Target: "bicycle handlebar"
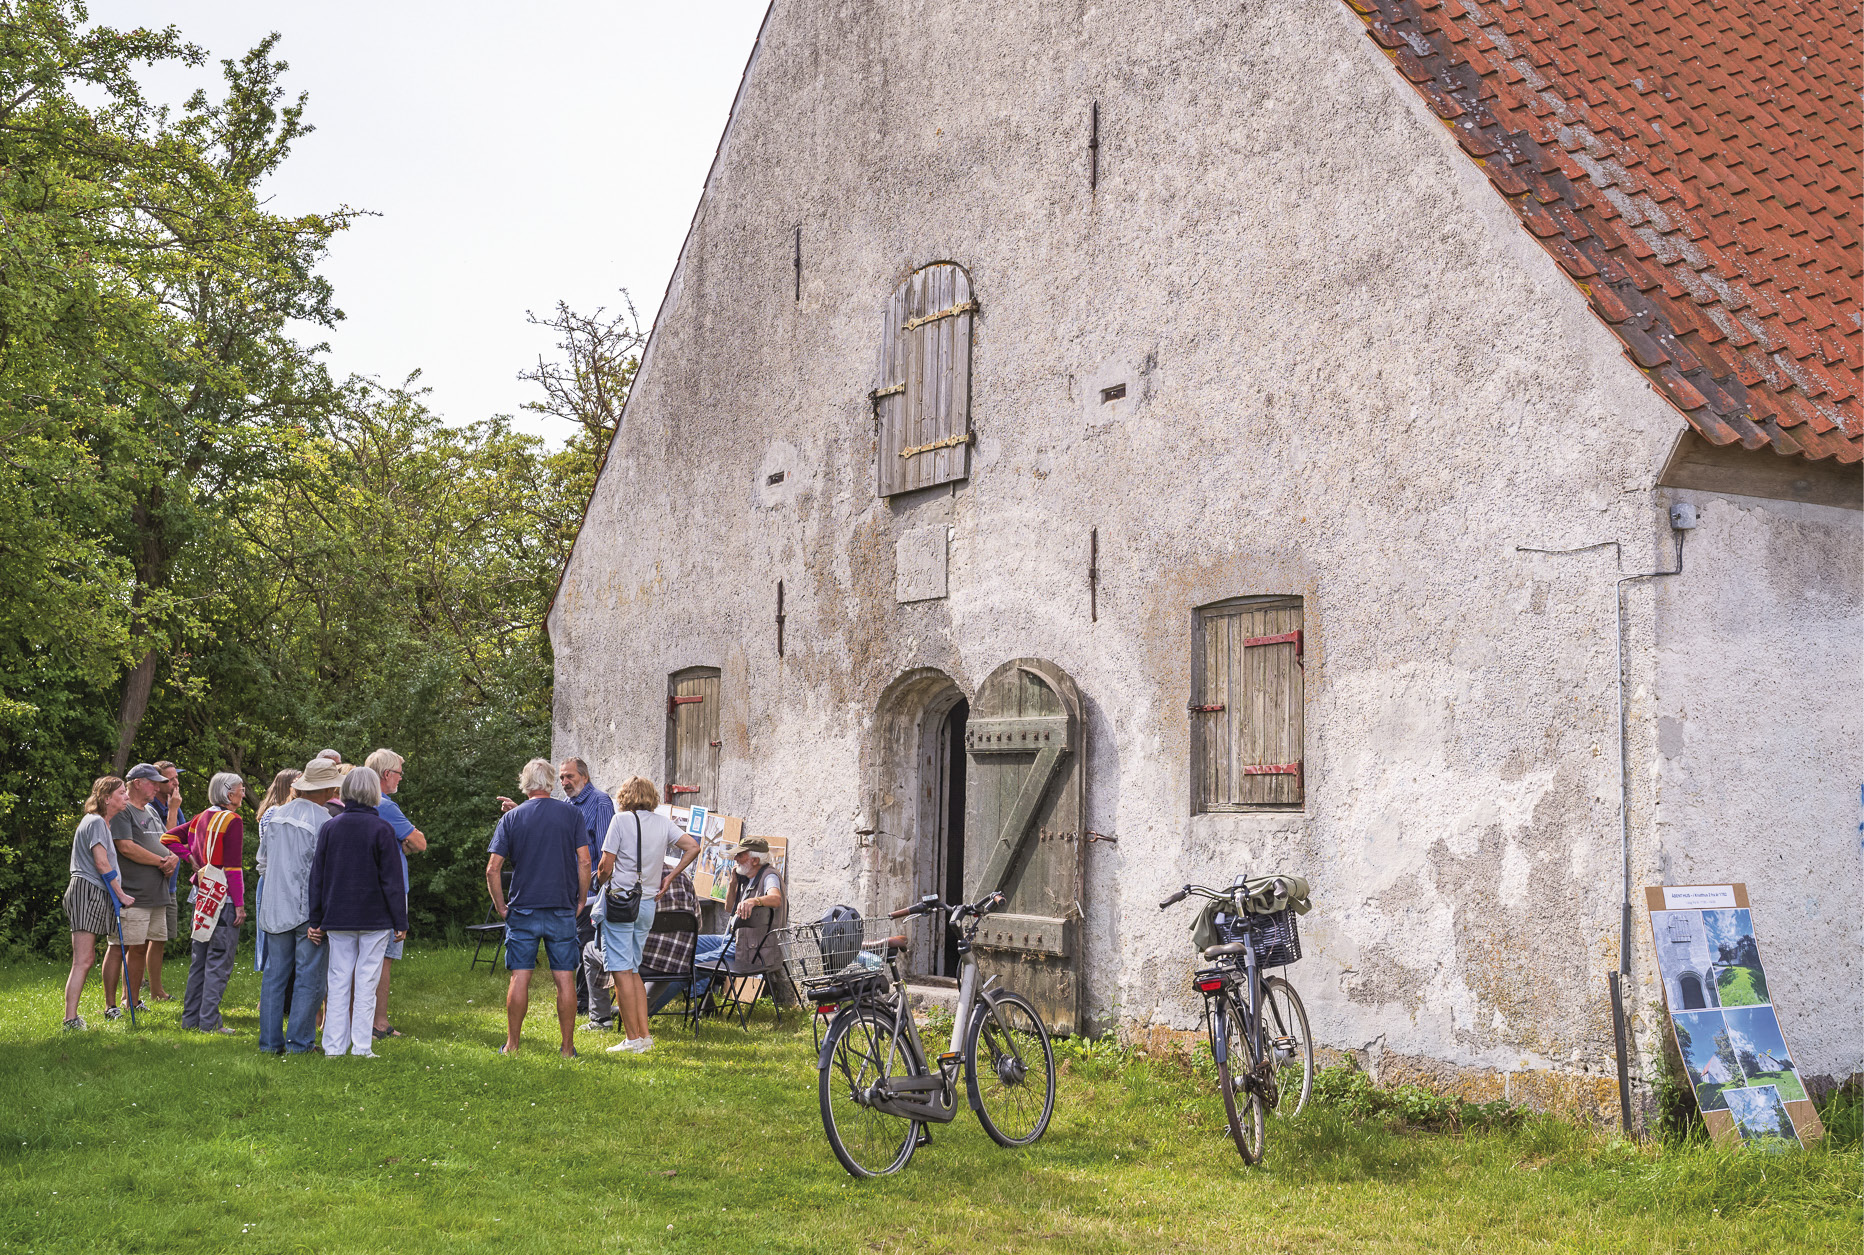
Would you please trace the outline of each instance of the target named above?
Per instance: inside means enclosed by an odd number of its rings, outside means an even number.
[[[1221,890],[1199,885],[1186,885],[1160,903],[1160,910],[1166,909],[1182,901],[1188,896],[1194,895],[1218,901],[1235,903],[1240,910],[1246,884],[1250,882],[1245,878],[1240,878],[1236,884]],[[1289,888],[1285,879],[1279,876],[1267,878],[1275,896],[1286,896]]]
[[[1160,909],[1165,909],[1193,895],[1223,902],[1234,902],[1236,894],[1241,890],[1238,886],[1220,890],[1200,885],[1191,885],[1187,884],[1160,904]]]
[[[1005,896],[999,891],[992,890],[974,903],[950,907],[935,895],[928,895],[919,902],[890,912],[887,918],[898,919],[915,916],[936,910],[950,910],[954,920],[961,919],[969,915],[983,915],[1001,909],[1005,902]]]

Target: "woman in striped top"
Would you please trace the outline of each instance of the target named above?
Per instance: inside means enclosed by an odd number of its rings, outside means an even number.
[[[243,871],[243,821],[237,812],[245,793],[244,781],[235,773],[216,773],[207,786],[210,808],[168,833],[188,840],[188,860],[196,869],[211,865],[225,871],[228,893],[209,941],[194,940],[182,1016],[182,1028],[231,1035],[236,1031],[221,1022],[220,1003],[231,975],[240,928],[245,919]]]

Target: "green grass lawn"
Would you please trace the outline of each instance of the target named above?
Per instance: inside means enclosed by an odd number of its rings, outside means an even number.
[[[1768,1085],[1776,1086],[1782,1102],[1802,1100],[1807,1097],[1795,1074],[1789,1071],[1756,1073],[1746,1081],[1747,1087],[1756,1087]]]
[[[1768,1004],[1770,1000],[1764,976],[1758,969],[1740,966],[1721,969],[1717,976],[1717,984],[1721,1007],[1732,1007]]]
[[[1694,1145],[1657,1151],[1539,1118],[1511,1131],[1464,1135],[1407,1131],[1321,1107],[1271,1132],[1269,1163],[1246,1169],[1227,1143],[1219,1100],[1191,1067],[1097,1048],[1068,1061],[1050,1134],[1027,1152],[997,1149],[967,1112],[895,1178],[857,1184],[835,1164],[820,1130],[809,1029],[702,1027],[697,1040],[669,1027],[651,1055],[559,1061],[551,1048],[540,982],[525,1054],[501,1059],[503,977],[467,973],[464,951],[414,950],[397,969],[395,1020],[409,1035],[372,1060],[262,1057],[256,1049],[256,980],[246,962],[226,1001],[237,1038],[181,1033],[176,1003],[162,1004],[135,1033],[124,1022],[69,1035],[58,1031],[63,965],[34,961],[0,966],[0,1250],[30,1252],[561,1252],[1199,1251],[1858,1251],[1856,1146],[1767,1157]],[[94,984],[83,1010],[101,1021]]]

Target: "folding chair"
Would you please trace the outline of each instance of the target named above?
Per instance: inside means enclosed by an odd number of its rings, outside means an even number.
[[[473,957],[469,966],[469,972],[475,969],[481,958],[482,947],[489,943],[497,947],[494,956],[485,960],[489,971],[495,971],[504,961],[504,945],[506,926],[498,917],[494,906],[488,905],[486,922],[480,925],[468,926],[463,930],[473,938],[475,947]],[[506,891],[509,895],[509,872],[505,877]]]
[[[712,964],[694,969],[694,980],[707,979],[707,990],[697,1000],[689,999],[688,1019],[695,1030],[699,1019],[714,1015],[736,1016],[742,1029],[748,1032],[748,1012],[766,988],[770,989],[773,1007],[780,1024],[782,1010],[773,981],[781,981],[791,990],[781,962],[780,930],[773,928],[767,932],[757,950],[740,961],[734,943],[732,959],[721,958]],[[741,921],[734,916],[731,933],[735,937]]]
[[[679,1013],[684,1020],[693,1000],[692,990],[695,977],[697,937],[701,926],[696,912],[671,909],[658,909],[643,950],[642,963],[638,973],[642,981],[649,986],[649,997],[651,1005],[654,984],[665,982],[682,982],[684,987],[685,1004]],[[669,952],[672,958],[670,963],[662,960]]]

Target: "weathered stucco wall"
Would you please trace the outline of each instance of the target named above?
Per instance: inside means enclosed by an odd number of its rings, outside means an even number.
[[[1746,883],[1769,988],[1794,1058],[1806,1075],[1844,1078],[1864,1068],[1864,901],[1860,889],[1860,788],[1864,755],[1864,602],[1860,511],[1675,489],[1668,495],[1698,505],[1700,525],[1688,538],[1683,578],[1661,582],[1657,619],[1656,754],[1648,768],[1657,782],[1658,873],[1649,883]],[[1653,982],[1644,997],[1662,997]]]
[[[690,664],[723,668],[722,806],[792,840],[792,901],[803,919],[858,890],[887,907],[897,855],[856,836],[887,803],[878,708],[887,686],[914,669],[941,670],[967,692],[1004,659],[1041,655],[1074,676],[1088,704],[1089,828],[1118,836],[1087,854],[1088,1008],[1101,1024],[1190,1026],[1185,910],[1162,916],[1155,903],[1179,883],[1282,868],[1309,876],[1316,899],[1297,976],[1320,1042],[1426,1068],[1560,1071],[1559,1096],[1609,1103],[1610,1029],[1603,975],[1617,962],[1618,855],[1611,591],[1597,560],[1515,552],[1620,539],[1627,569],[1648,569],[1669,550],[1653,476],[1681,424],[1341,5],[1064,4],[778,5],[768,22],[555,609],[557,751],[588,756],[605,785],[632,771],[662,775],[666,675]],[[1187,697],[1193,607],[1258,592],[1306,597],[1306,810],[1191,817]],[[962,486],[876,500],[870,391],[887,295],[914,267],[944,258],[967,266],[981,307],[973,356],[974,473]],[[952,528],[949,597],[896,605],[893,546],[904,530],[936,523]],[[1631,683],[1653,685],[1651,592],[1627,595]],[[1101,107],[1100,190],[1086,189],[1086,123],[1090,100]],[[1637,773],[1639,857],[1651,864],[1649,773]],[[1100,619],[1088,621],[1089,528],[1100,532]],[[1634,720],[1631,762],[1651,763],[1653,719]],[[775,657],[775,583],[786,581],[786,658]],[[793,300],[792,232],[802,226],[802,299]],[[1118,381],[1129,399],[1102,407],[1097,389]]]

